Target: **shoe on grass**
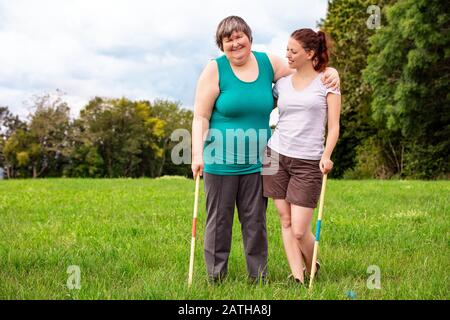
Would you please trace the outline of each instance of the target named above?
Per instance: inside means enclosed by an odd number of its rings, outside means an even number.
[[[319,261],[317,259],[316,263],[316,267],[315,278],[318,278],[318,273],[320,269],[321,265]],[[310,278],[310,273],[309,275],[306,271],[306,267],[304,267],[305,279],[306,282],[306,278],[308,282]]]
[[[261,275],[263,276],[254,277],[256,276],[249,276],[248,279],[249,284],[256,285],[261,284],[265,285],[268,284],[268,280],[266,275]]]
[[[227,277],[228,275],[227,273],[223,273],[225,274],[215,275],[216,276],[210,275],[208,277],[208,283],[211,285],[217,285],[221,284]]]
[[[288,280],[290,281],[294,281],[300,285],[303,286],[305,285],[305,282],[303,282],[299,279],[294,277],[293,274],[291,274],[288,276]]]

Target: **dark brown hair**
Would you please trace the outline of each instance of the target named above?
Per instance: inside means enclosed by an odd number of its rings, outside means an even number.
[[[236,16],[228,16],[220,22],[217,28],[216,33],[216,43],[222,52],[223,50],[223,38],[231,36],[234,31],[239,32],[243,32],[249,39],[252,43],[252,32],[250,28],[246,22],[240,17]]]
[[[321,72],[325,70],[328,65],[329,59],[329,38],[324,32],[320,31],[316,32],[311,29],[303,28],[295,31],[291,34],[291,38],[292,38],[299,42],[305,51],[314,51],[314,54],[312,58],[313,65],[315,70]]]

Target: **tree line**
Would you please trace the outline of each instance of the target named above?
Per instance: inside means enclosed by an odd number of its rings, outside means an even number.
[[[0,167],[4,168],[7,178],[67,177],[157,177],[165,174],[190,175],[190,165],[174,165],[170,160],[170,152],[174,143],[170,140],[170,135],[175,129],[182,128],[190,130],[193,115],[192,111],[181,108],[180,103],[167,100],[157,99],[152,103],[148,101],[134,101],[124,98],[114,99],[95,97],[83,107],[78,118],[70,119],[70,108],[60,95],[45,95],[35,97],[28,121],[22,121],[18,116],[11,113],[8,107],[0,107]]]

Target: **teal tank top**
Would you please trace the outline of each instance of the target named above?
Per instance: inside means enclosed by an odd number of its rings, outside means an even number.
[[[274,70],[266,53],[252,51],[257,61],[259,71],[257,79],[252,82],[241,81],[234,73],[226,56],[224,55],[216,59],[218,67],[220,92],[215,102],[211,116],[209,131],[204,146],[204,171],[211,174],[222,175],[240,175],[261,172],[261,161],[264,149],[271,134],[269,123],[270,114],[273,108],[272,84],[274,77]]]

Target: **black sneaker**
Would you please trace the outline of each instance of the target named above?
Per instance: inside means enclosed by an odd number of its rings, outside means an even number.
[[[256,285],[261,284],[265,285],[268,284],[268,280],[266,276],[264,275],[262,276],[257,277],[251,276],[249,276],[248,279],[249,284]]]
[[[316,264],[316,269],[315,278],[319,277],[318,276],[318,273],[320,269],[321,266],[319,261],[317,259]]]
[[[220,284],[226,279],[227,275],[228,274],[223,274],[221,275],[214,276],[210,275],[208,278],[208,283],[212,285],[215,285]]]
[[[315,278],[319,277],[318,276],[318,271],[319,271],[321,266],[319,261],[317,259],[316,263],[316,267]],[[308,281],[309,283],[310,276],[311,275],[306,272],[306,266],[304,269],[305,277],[305,281]]]
[[[289,282],[290,281],[294,281],[298,284],[302,286],[306,285],[305,284],[305,282],[301,282],[301,280],[297,278],[295,278],[291,273],[288,277]]]

